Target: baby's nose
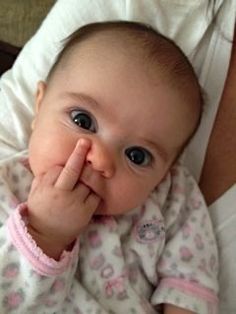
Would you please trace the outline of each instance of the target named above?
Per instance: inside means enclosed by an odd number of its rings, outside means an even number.
[[[103,143],[99,142],[93,142],[89,151],[86,158],[87,162],[91,165],[93,169],[101,173],[104,177],[109,178],[114,174],[114,169],[115,171],[114,165],[114,161],[110,150]]]

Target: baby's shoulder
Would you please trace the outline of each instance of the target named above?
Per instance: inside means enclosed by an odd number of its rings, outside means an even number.
[[[183,224],[183,220],[189,216],[193,212],[205,213],[207,209],[205,201],[197,183],[194,178],[187,169],[182,163],[178,162],[174,164],[165,178],[161,183],[155,190],[151,196],[152,199],[155,203],[159,204],[165,223],[169,226],[178,222]]]
[[[187,168],[182,163],[178,161],[173,165],[160,184],[156,188],[154,191],[154,197],[160,198],[163,193],[165,196],[165,200],[171,201],[172,200],[176,200],[177,196],[184,198],[188,197],[192,194],[201,194],[198,184]]]

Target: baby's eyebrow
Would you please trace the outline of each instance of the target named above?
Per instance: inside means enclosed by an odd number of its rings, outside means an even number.
[[[65,95],[71,97],[69,98],[74,98],[77,102],[78,100],[90,105],[92,107],[96,107],[96,108],[100,107],[100,104],[94,99],[90,96],[86,94],[82,93],[70,92],[66,92]]]

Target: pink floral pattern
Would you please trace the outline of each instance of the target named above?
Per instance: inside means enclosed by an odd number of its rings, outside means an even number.
[[[80,238],[80,251],[66,252],[66,262],[62,268],[61,263],[48,258],[36,245],[32,247],[32,240],[27,232],[27,206],[25,202],[32,178],[26,156],[21,156],[18,161],[14,160],[5,170],[0,167],[1,178],[0,187],[0,209],[4,214],[9,212],[9,218],[1,221],[0,236],[0,272],[1,276],[0,287],[0,313],[53,313],[62,312],[80,314],[97,313],[102,314],[113,313],[151,314],[156,313],[156,305],[168,302],[178,305],[180,301],[182,306],[200,314],[217,314],[217,291],[218,259],[216,243],[207,209],[196,184],[185,168],[177,163],[159,186],[142,205],[127,215],[116,217],[95,217]],[[36,266],[39,260],[44,260],[39,272]]]

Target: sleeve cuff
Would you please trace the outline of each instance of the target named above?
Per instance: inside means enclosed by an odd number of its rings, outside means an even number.
[[[203,287],[196,283],[187,281],[187,280],[175,278],[164,278],[160,283],[160,284],[154,293],[152,297],[152,304],[156,305],[166,303],[172,304],[179,307],[192,311],[199,314],[218,314],[218,299],[215,293],[211,290],[207,288]]]
[[[71,251],[63,251],[59,261],[54,260],[54,259],[47,256],[37,245],[32,236],[28,233],[27,228],[24,217],[26,218],[27,212],[27,207],[25,203],[18,206],[16,210],[12,213],[8,219],[7,224],[8,230],[10,234],[13,244],[18,250],[21,254],[25,256],[32,266],[39,274],[47,276],[52,276],[59,275],[66,271],[76,260],[78,258],[79,244],[79,240],[77,239]]]

